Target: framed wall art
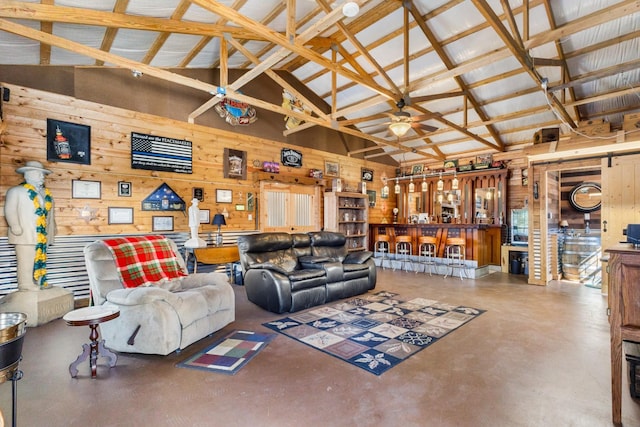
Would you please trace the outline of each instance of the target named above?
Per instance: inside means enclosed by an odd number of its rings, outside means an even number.
[[[365,168],[361,168],[361,179],[362,181],[371,182],[373,181],[374,173],[375,172],[371,169]]]
[[[199,212],[199,223],[204,224],[208,224],[210,220],[210,210],[208,209],[200,209]]]
[[[74,163],[89,165],[91,164],[90,153],[90,128],[89,126],[51,119],[47,119],[47,161]]]
[[[492,161],[492,155],[490,154],[485,154],[481,155],[476,156],[476,162],[474,166],[475,169],[485,169],[489,167],[491,165]]]
[[[108,224],[133,224],[133,208],[123,207],[108,207]]]
[[[225,178],[246,179],[247,164],[247,156],[245,151],[224,148],[224,156],[223,173]]]
[[[174,231],[174,216],[152,216],[152,231]]]
[[[72,198],[97,199],[101,198],[101,181],[73,180],[72,180]]]
[[[132,193],[132,186],[131,182],[120,181],[119,183],[118,181],[118,196],[121,197],[131,197]]]
[[[337,162],[329,161],[325,161],[325,170],[324,175],[328,177],[339,177],[340,175],[340,170],[339,163]]]
[[[216,203],[232,203],[233,197],[232,190],[222,189],[217,189],[216,192]]]
[[[203,202],[204,200],[204,190],[203,188],[195,187],[192,192],[193,192],[193,198],[197,199],[199,202]]]

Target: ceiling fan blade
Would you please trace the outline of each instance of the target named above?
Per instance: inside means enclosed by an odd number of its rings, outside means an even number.
[[[438,127],[428,125],[414,122],[412,125],[413,128],[417,128],[428,132],[433,132],[439,129],[438,128]]]
[[[431,119],[437,116],[439,114],[435,113],[429,113],[425,114],[413,116],[412,117],[412,121],[416,122],[420,122],[426,120]]]

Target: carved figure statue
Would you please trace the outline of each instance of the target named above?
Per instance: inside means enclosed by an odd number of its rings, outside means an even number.
[[[24,175],[24,182],[7,190],[4,209],[5,217],[9,227],[8,234],[8,243],[16,246],[18,290],[39,290],[49,287],[46,274],[47,247],[54,241],[56,230],[53,199],[51,193],[44,185],[45,176],[51,173],[39,161],[27,161],[24,167],[17,168],[16,172]]]
[[[198,232],[200,224],[199,219],[199,211],[200,213],[199,204],[199,200],[196,198],[192,199],[192,204],[189,208],[188,213],[189,211],[189,225],[191,232],[191,239],[198,239]]]

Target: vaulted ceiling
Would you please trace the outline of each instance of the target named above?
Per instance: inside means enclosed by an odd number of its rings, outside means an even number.
[[[349,153],[370,158],[389,155],[404,163],[449,159],[520,148],[532,142],[533,133],[542,128],[560,127],[563,135],[574,131],[580,121],[603,119],[619,129],[624,114],[640,110],[640,0],[360,0],[356,2],[316,0],[39,0],[0,2],[0,64],[119,66],[212,94],[210,101],[193,111],[186,120],[194,120],[226,96],[265,109],[304,120],[303,125],[283,130],[286,135],[320,125],[372,141],[372,146]],[[307,111],[294,111],[260,98],[260,93],[245,93],[242,86],[264,73],[304,104]],[[388,133],[388,123],[394,120],[401,98],[414,123],[422,124],[400,138]],[[180,68],[220,68],[220,80],[216,85],[192,79],[168,70]],[[315,105],[273,71],[287,70],[327,103]],[[229,69],[247,70],[240,78],[229,82]],[[354,3],[360,8],[353,18],[345,14]]]

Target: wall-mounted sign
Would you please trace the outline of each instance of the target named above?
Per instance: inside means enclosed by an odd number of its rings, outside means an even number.
[[[361,168],[361,180],[364,181],[372,182],[373,181],[374,171],[370,169],[365,168]]]
[[[192,174],[192,141],[182,140],[166,137],[143,134],[131,132],[131,165],[132,169],[139,169]]]
[[[288,148],[284,148],[281,152],[281,161],[283,166],[298,167],[302,167],[302,153],[298,151]]]
[[[244,102],[225,97],[225,98],[214,106],[214,110],[229,124],[233,126],[242,125],[249,125],[257,120],[257,116],[255,108]]]

